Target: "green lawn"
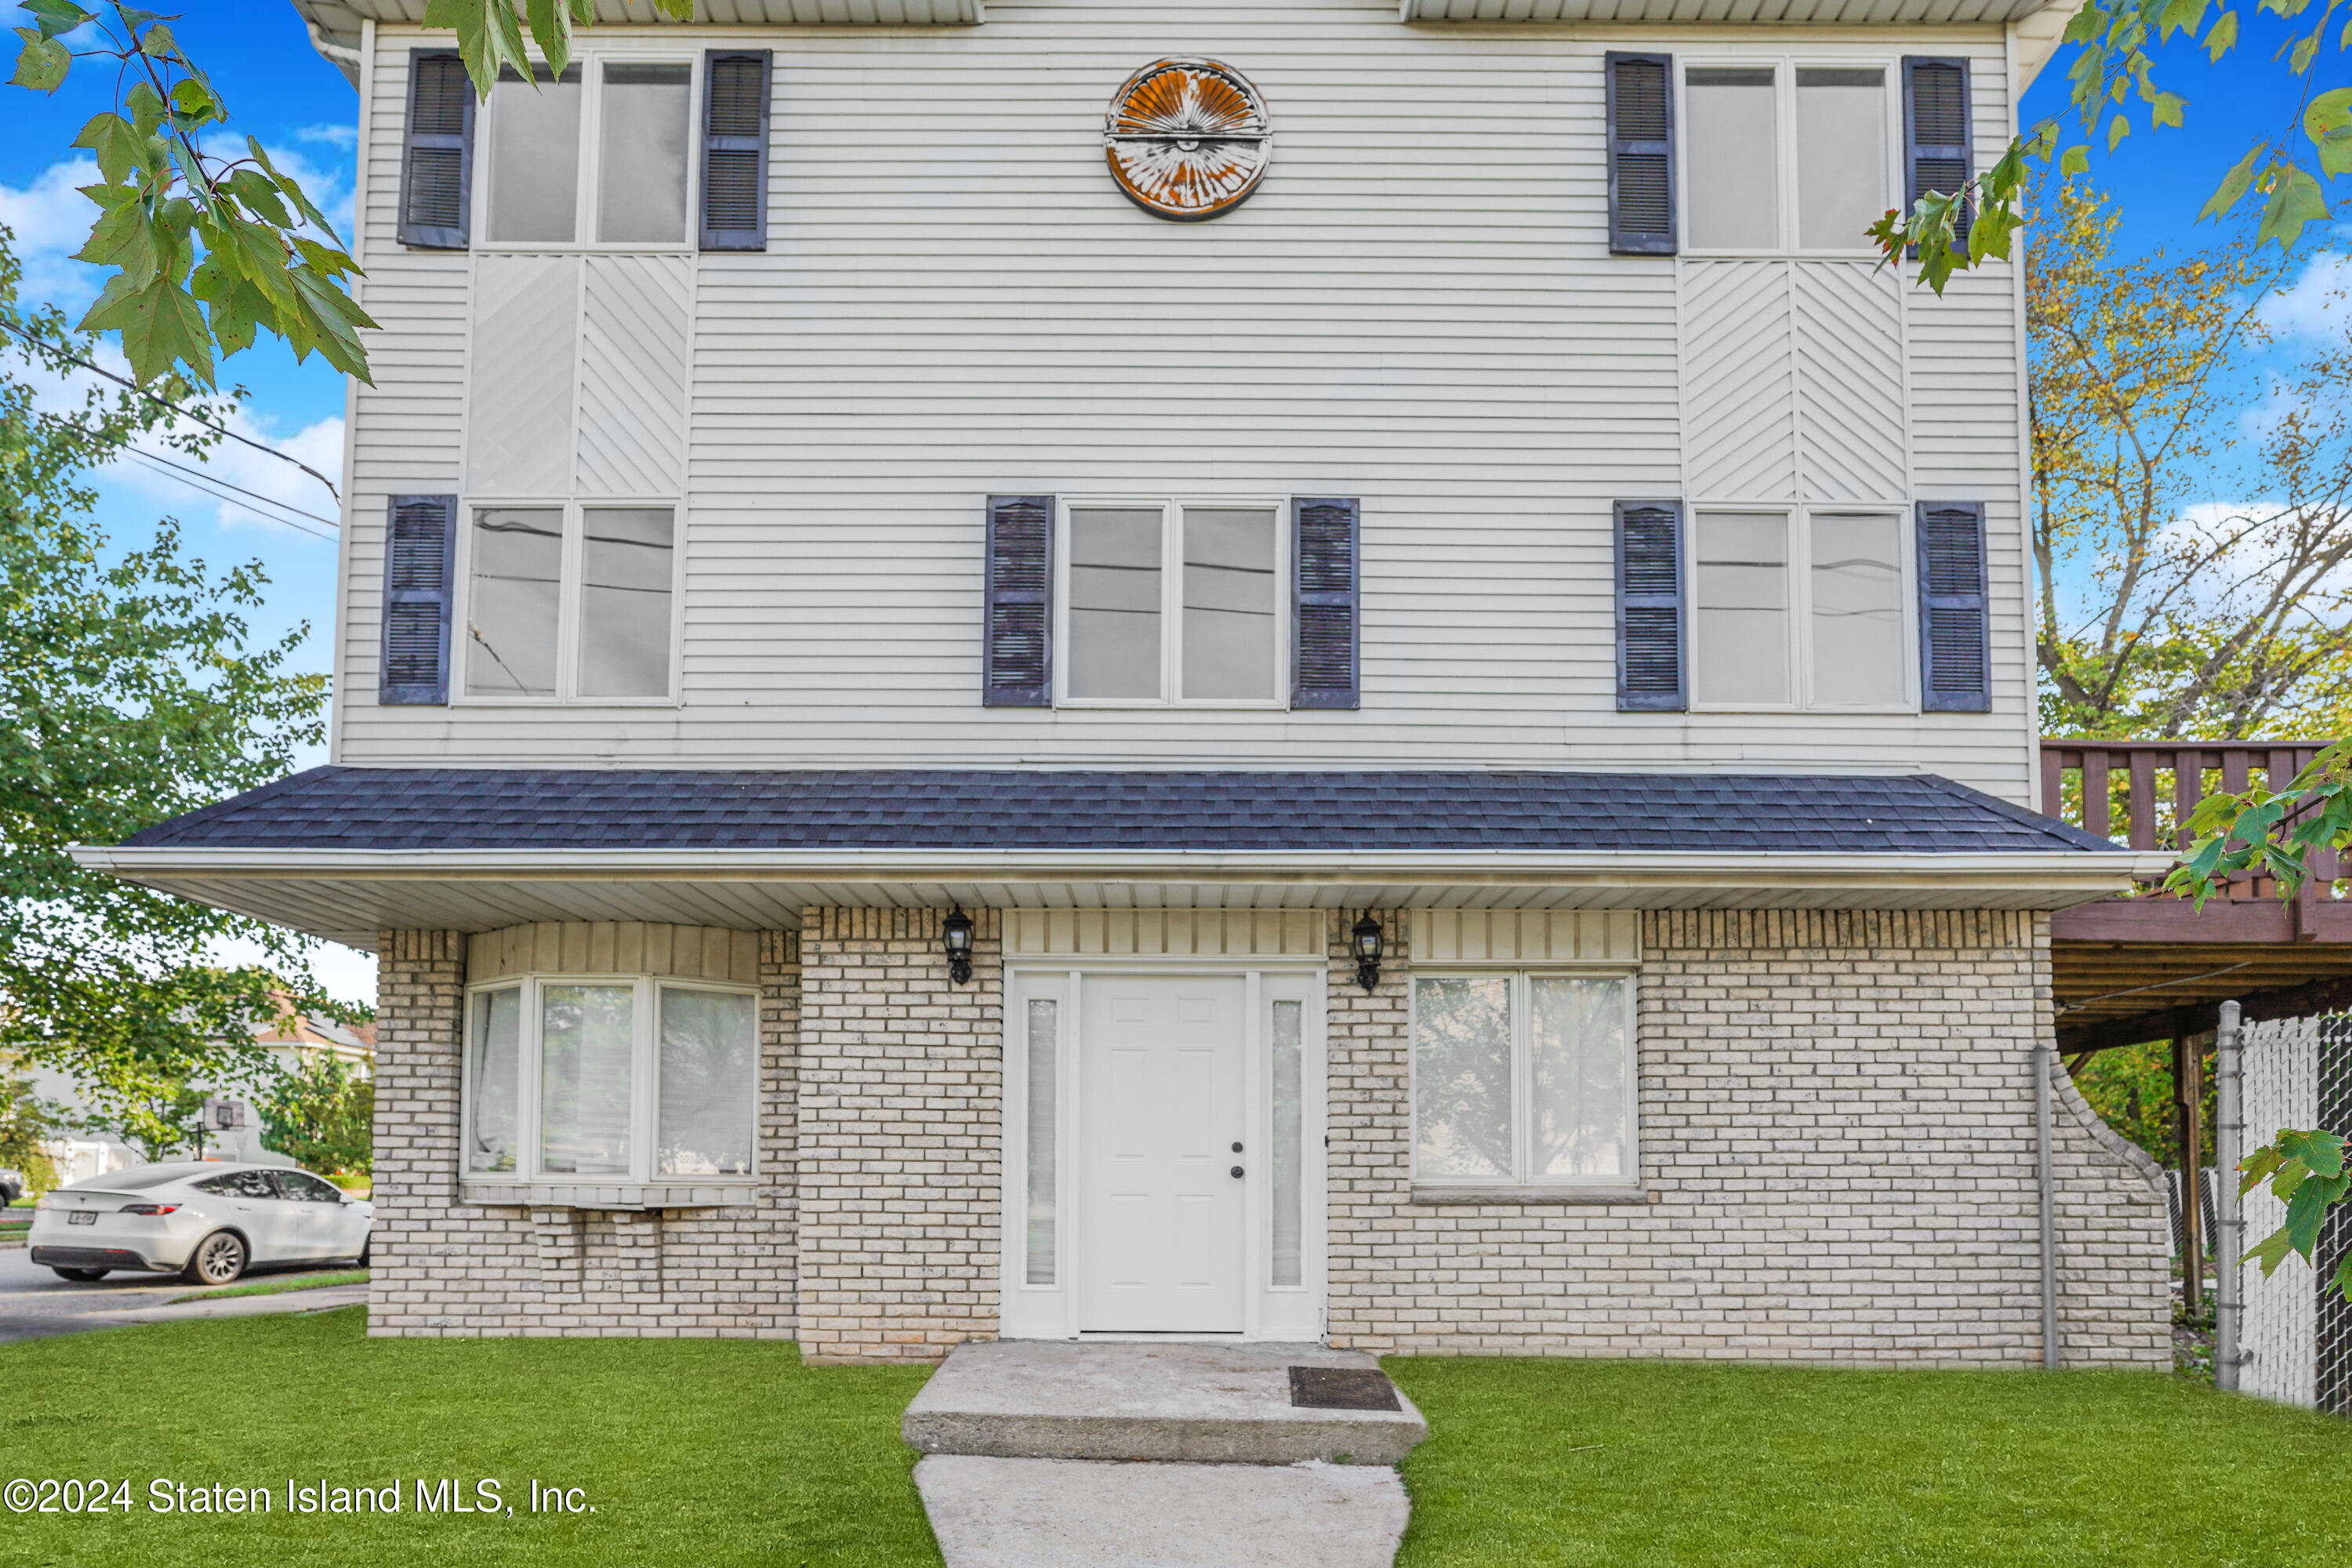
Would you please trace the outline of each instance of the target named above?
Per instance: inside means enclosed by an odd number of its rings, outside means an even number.
[[[0,1514],[0,1561],[12,1568],[178,1568],[193,1563],[276,1568],[456,1568],[475,1564],[750,1565],[938,1564],[910,1475],[915,1456],[899,1443],[897,1419],[927,1374],[909,1369],[803,1369],[790,1344],[699,1340],[364,1340],[362,1308],[330,1312],[130,1328],[0,1346],[0,1478],[129,1477],[139,1510],[127,1518]],[[267,1516],[165,1516],[147,1511],[149,1480],[274,1488],[274,1510]],[[404,1487],[398,1516],[288,1515],[288,1478],[301,1485]],[[415,1513],[415,1479],[497,1478],[514,1518]],[[595,1513],[532,1516],[528,1510],[530,1480],[582,1489]]]
[[[370,1279],[370,1270],[362,1269],[304,1273],[261,1279],[250,1283],[190,1293],[171,1298],[170,1303],[278,1294],[329,1287],[364,1283]]]
[[[1832,1371],[1655,1363],[1420,1359],[1386,1363],[1433,1423],[1433,1436],[1402,1467],[1415,1508],[1400,1568],[1706,1564],[1712,1568],[1870,1564],[2139,1564],[2190,1568],[2339,1563],[2352,1551],[2352,1424],[2224,1395],[2167,1374]]]
[[[897,1422],[925,1374],[915,1369],[803,1369],[792,1346],[709,1341],[364,1340],[361,1309],[325,1313],[123,1329],[0,1348],[0,1479],[100,1476],[131,1481],[137,1510],[127,1518],[0,1514],[0,1563],[62,1568],[173,1568],[193,1562],[283,1568],[610,1564],[616,1568],[937,1564]],[[1404,1468],[1416,1507],[1401,1568],[1518,1568],[1524,1565],[2159,1564],[2166,1568],[2343,1562],[2352,1546],[2352,1425],[2231,1399],[2165,1375],[1876,1373],[1681,1364],[1428,1359],[1389,1363],[1436,1429]],[[164,1516],[148,1510],[150,1480],[270,1488],[268,1516]],[[299,1486],[403,1486],[398,1516],[289,1515],[288,1478]],[[416,1513],[415,1480],[497,1479],[515,1517]],[[531,1479],[582,1490],[593,1514],[530,1514]]]

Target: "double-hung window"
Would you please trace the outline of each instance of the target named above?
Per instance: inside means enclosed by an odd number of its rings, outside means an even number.
[[[530,81],[509,67],[493,88],[488,115],[488,153],[481,232],[496,246],[615,246],[634,248],[684,247],[691,239],[695,70],[688,58],[626,60],[600,56],[555,74],[538,65]]]
[[[1696,509],[1692,531],[1691,701],[1695,708],[1790,708],[1894,710],[1912,704],[1904,518],[1895,510],[1701,508]]]
[[[463,1175],[521,1180],[637,1182],[676,1177],[746,1179],[754,1173],[759,1080],[757,994],[751,990],[643,977],[530,976],[476,988],[469,994],[467,1021]]]
[[[1432,1187],[1632,1187],[1639,1183],[1633,976],[1627,973],[1471,972],[1419,972],[1414,975],[1412,1060],[1415,1184]]]
[[[1874,254],[1865,230],[1895,205],[1897,88],[1892,64],[1827,64],[1780,58],[1683,63],[1684,234],[1690,252],[1744,254]]]
[[[1062,593],[1066,675],[1060,700],[1064,705],[1283,707],[1286,691],[1285,609],[1289,596],[1283,502],[1074,500],[1066,504]]]
[[[667,505],[480,505],[472,507],[466,530],[461,635],[465,697],[496,701],[670,702],[675,689],[676,511]]]

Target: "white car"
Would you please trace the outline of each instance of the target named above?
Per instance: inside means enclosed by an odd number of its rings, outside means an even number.
[[[368,1259],[373,1205],[348,1198],[330,1182],[299,1170],[222,1162],[194,1162],[140,1166],[108,1173],[54,1191],[39,1200],[28,1237],[31,1261],[73,1281],[95,1281],[114,1271],[179,1273],[193,1284],[221,1285],[235,1280],[251,1266]]]

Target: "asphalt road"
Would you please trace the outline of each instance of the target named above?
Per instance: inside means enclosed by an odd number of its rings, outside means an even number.
[[[26,1247],[0,1249],[0,1342],[149,1322],[319,1310],[365,1302],[367,1286],[355,1285],[170,1306],[171,1299],[196,1289],[175,1276],[110,1273],[101,1282],[79,1283],[63,1280],[48,1268],[33,1266]],[[238,1283],[257,1282],[271,1278],[271,1270],[255,1270]]]

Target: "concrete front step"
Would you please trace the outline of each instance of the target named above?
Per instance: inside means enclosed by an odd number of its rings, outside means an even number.
[[[1335,1464],[1394,1465],[1427,1436],[1426,1422],[1400,1391],[1395,1411],[1295,1407],[1289,1369],[1294,1366],[1378,1369],[1371,1356],[1312,1345],[976,1342],[959,1346],[909,1406],[901,1423],[904,1440],[922,1453],[1005,1458],[1285,1465],[1314,1460]]]

